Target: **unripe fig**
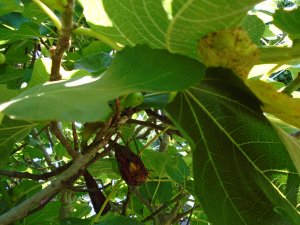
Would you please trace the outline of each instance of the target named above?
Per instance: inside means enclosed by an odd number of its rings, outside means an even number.
[[[5,64],[6,58],[4,54],[0,53],[0,65]]]
[[[132,93],[126,96],[125,98],[121,99],[120,103],[122,107],[126,108],[131,107],[135,107],[143,103],[144,101],[144,97],[142,93],[140,92],[134,92],[136,93]]]

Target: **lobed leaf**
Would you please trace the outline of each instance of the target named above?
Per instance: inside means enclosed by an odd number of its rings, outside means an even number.
[[[172,54],[164,50],[154,50],[144,46],[138,46],[134,48],[126,48],[116,56],[111,66],[102,76],[94,78],[90,77],[84,77],[80,79],[73,79],[66,81],[47,83],[41,85],[37,85],[29,89],[10,101],[0,105],[0,111],[9,116],[18,119],[39,121],[46,120],[73,121],[80,121],[91,122],[99,120],[105,120],[110,115],[112,111],[107,102],[120,96],[134,92],[147,91],[169,91],[182,90],[201,80],[205,70],[204,66],[200,63],[196,61],[183,56]],[[175,80],[177,82],[169,82]]]
[[[167,107],[167,111],[173,120],[180,128],[189,141],[193,149],[193,165],[196,193],[212,223],[225,225],[254,224],[258,225],[273,224],[300,224],[300,215],[296,207],[300,181],[299,176],[288,153],[280,139],[261,111],[259,101],[240,80],[229,70],[218,68],[209,68],[205,80],[176,96],[175,100]],[[285,185],[289,179],[291,185]]]
[[[0,153],[1,157],[0,164],[0,168],[4,166],[8,161],[8,159],[15,144],[25,138],[29,133],[33,127],[38,125],[37,123],[33,123],[26,121],[22,121],[12,120],[6,117],[4,117],[0,125]]]
[[[139,44],[146,44],[154,48],[167,49],[172,52],[178,53],[189,56],[193,58],[197,58],[197,44],[200,39],[208,33],[223,29],[234,27],[239,27],[248,10],[252,8],[254,4],[260,2],[256,0],[246,0],[242,1],[232,0],[228,1],[216,0],[212,1],[196,0],[183,1],[177,0],[172,1],[152,0],[100,0],[92,0],[86,1],[80,0],[82,6],[84,10],[84,14],[91,29],[111,40],[111,41],[120,45],[128,46],[133,46]]]
[[[282,30],[288,33],[291,38],[296,39],[300,39],[300,33],[299,29],[300,23],[300,10],[299,8],[291,11],[277,10],[274,15],[273,17],[274,19],[274,24]]]

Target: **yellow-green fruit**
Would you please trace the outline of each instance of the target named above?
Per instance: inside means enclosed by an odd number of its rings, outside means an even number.
[[[130,107],[135,107],[143,103],[144,101],[144,97],[142,93],[138,92],[134,93],[132,93],[128,95],[123,99],[121,99],[121,103],[120,101],[121,106],[125,108]]]
[[[208,34],[207,36],[200,40],[198,47],[198,54],[201,61],[208,67],[221,67],[230,69],[242,78],[246,79],[250,70],[257,62],[259,57],[258,52],[257,46],[253,44],[246,31],[239,28],[232,29],[222,30]]]
[[[171,92],[170,94],[169,92],[168,103],[169,103],[173,101],[176,96],[178,92]]]
[[[4,54],[0,53],[0,65],[4,64],[6,60],[6,58]]]

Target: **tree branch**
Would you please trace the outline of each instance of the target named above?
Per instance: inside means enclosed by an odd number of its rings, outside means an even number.
[[[72,162],[70,162],[48,173],[38,174],[32,174],[27,172],[9,171],[4,170],[0,170],[0,175],[11,177],[22,178],[27,178],[33,180],[47,180],[52,177],[57,175],[63,172],[68,168],[71,166]]]
[[[50,78],[50,81],[56,81],[61,79],[62,77],[60,73],[60,70],[63,54],[69,47],[72,28],[73,22],[73,12],[74,8],[75,0],[68,0],[68,3],[61,15],[61,24],[62,24],[59,35],[58,41],[56,47],[51,47],[50,51],[52,62]]]
[[[50,128],[52,132],[62,144],[66,149],[69,154],[72,158],[76,158],[79,153],[75,151],[74,150],[71,145],[69,141],[66,138],[59,127],[57,122],[51,122],[50,127]]]
[[[78,136],[75,123],[73,121],[72,123],[72,127],[73,139],[74,147],[74,151],[78,152],[79,150],[79,143]]]
[[[175,202],[176,202],[182,198],[186,196],[185,193],[181,193],[176,196],[176,197],[165,203],[156,210],[149,215],[141,221],[144,222],[151,219],[155,216],[157,215],[169,206]]]
[[[11,223],[16,220],[19,220],[27,216],[30,211],[36,207],[39,206],[41,201],[60,192],[65,186],[69,185],[70,182],[74,182],[81,174],[81,172],[85,169],[87,164],[92,160],[100,148],[106,145],[108,141],[111,137],[113,133],[114,129],[103,130],[102,141],[98,145],[94,145],[89,148],[87,152],[83,155],[79,154],[70,167],[59,176],[49,185],[39,192],[35,194],[21,203],[5,213],[0,216],[0,225],[7,225]]]
[[[53,169],[54,168],[56,167],[52,164],[51,158],[48,153],[46,149],[41,143],[42,143],[41,138],[40,138],[38,133],[35,127],[32,131],[33,137],[33,138],[39,142],[38,147],[39,145],[39,147],[43,153],[45,160],[48,166]]]
[[[161,115],[156,112],[151,110],[152,109],[146,109],[145,111],[149,117],[153,117],[159,120],[164,123],[169,125],[173,125],[172,121],[166,116],[165,115]]]

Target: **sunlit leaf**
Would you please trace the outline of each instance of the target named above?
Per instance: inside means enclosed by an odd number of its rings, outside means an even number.
[[[247,31],[248,34],[252,41],[258,45],[260,45],[260,39],[263,35],[265,30],[265,25],[261,19],[254,15],[247,15],[243,21],[242,26],[245,31]]]
[[[210,1],[199,0],[183,1],[177,0],[173,1],[151,0],[144,1],[136,0],[100,0],[102,1],[92,0],[86,1],[80,0],[81,4],[84,9],[84,14],[91,28],[102,35],[109,38],[113,42],[131,46],[138,44],[146,44],[154,48],[160,48],[167,49],[174,52],[197,58],[197,43],[203,36],[211,32],[231,27],[238,27],[245,16],[255,3],[260,1],[254,0],[235,1],[237,0],[223,1],[218,0]]]
[[[297,169],[297,170],[300,175],[300,142],[294,137],[288,134],[280,128],[275,126],[278,133],[281,138],[286,145],[286,147],[289,153],[292,160],[293,160],[294,164]]]
[[[276,11],[273,17],[274,19],[274,24],[284,31],[288,33],[292,39],[293,38],[300,39],[300,33],[299,29],[300,23],[300,10],[299,8],[291,11],[286,11],[282,9]]]
[[[263,105],[263,111],[270,113],[284,121],[296,127],[300,128],[300,99],[290,97],[286,94],[277,91],[272,85],[259,80],[247,80],[246,82],[249,87],[258,98],[262,101]]]
[[[20,2],[15,0],[1,0],[0,5],[0,16],[13,12],[22,12],[22,8]]]
[[[172,54],[164,50],[154,50],[144,46],[138,46],[134,48],[127,48],[118,54],[110,67],[103,76],[94,78],[90,77],[86,77],[79,79],[73,79],[66,81],[48,83],[41,85],[37,85],[8,102],[0,105],[0,109],[5,114],[15,118],[31,120],[50,120],[73,121],[84,121],[91,122],[99,120],[105,120],[110,115],[112,111],[108,104],[109,101],[122,95],[128,94],[132,92],[149,91],[172,91],[185,89],[195,83],[202,79],[205,70],[203,65],[196,61],[183,56]],[[178,82],[169,82],[175,80]]]
[[[13,30],[5,28],[0,28],[0,42],[1,44],[14,42],[20,40],[24,40],[30,38],[35,38],[39,36],[40,35],[39,31],[39,27],[37,25],[30,23],[25,23],[21,25],[20,29],[16,30]]]

